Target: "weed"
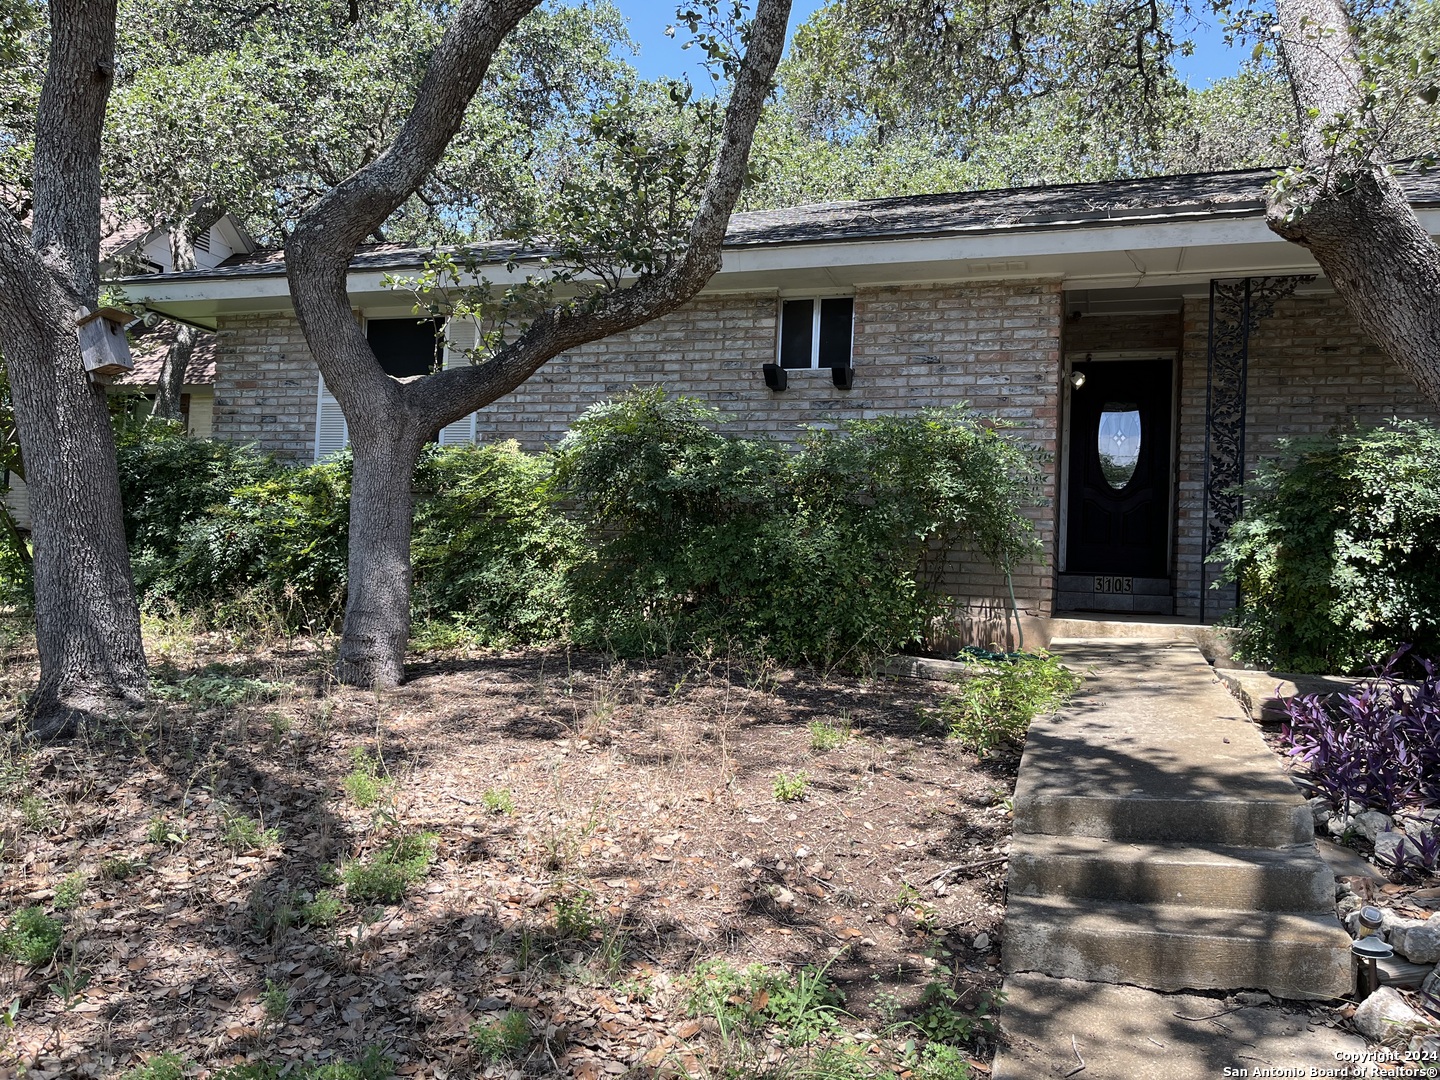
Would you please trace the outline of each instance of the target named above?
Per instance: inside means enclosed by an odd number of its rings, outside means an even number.
[[[17,910],[10,918],[4,931],[0,936],[0,948],[18,962],[31,967],[39,967],[50,962],[58,949],[63,933],[62,923],[47,915],[38,905]]]
[[[59,910],[70,910],[78,906],[83,899],[87,886],[87,880],[84,874],[77,872],[66,876],[56,888],[53,900],[54,907]]]
[[[601,926],[601,920],[595,910],[593,894],[589,890],[579,889],[574,895],[557,899],[555,906],[555,920],[557,933],[561,938],[581,940],[587,939]]]
[[[328,889],[323,890],[303,906],[300,913],[301,919],[306,925],[314,927],[328,927],[336,922],[342,910],[342,902],[334,892]]]
[[[1043,653],[975,663],[974,670],[962,677],[931,716],[939,720],[951,736],[982,757],[1004,743],[1019,743],[1034,717],[1057,710],[1080,685],[1081,678],[1064,667],[1054,657]]]
[[[67,1012],[80,1002],[81,994],[90,982],[90,975],[83,969],[79,959],[77,945],[72,942],[70,958],[66,963],[60,966],[57,981],[49,985],[49,990],[60,1002],[63,1009]]]
[[[843,996],[828,980],[826,968],[805,967],[792,973],[776,972],[757,964],[739,971],[722,961],[702,963],[690,983],[688,1007],[691,1015],[708,1015],[714,1019],[723,1035],[740,1030],[757,1030],[767,1024],[773,1024],[785,1030],[792,1045],[808,1043],[840,1030]]]
[[[173,825],[164,814],[155,814],[149,820],[146,837],[150,843],[160,846],[181,847],[188,839],[188,827],[183,819]]]
[[[229,709],[242,704],[273,699],[292,687],[287,684],[269,682],[265,680],[225,674],[208,674],[202,673],[184,678],[174,683],[157,682],[152,685],[153,696],[163,701],[178,701],[198,709],[217,707]]]
[[[982,992],[972,1014],[962,1011],[960,994],[947,982],[933,981],[923,987],[915,1014],[909,1022],[928,1042],[958,1045],[969,1043],[977,1033],[990,1033],[996,1030],[996,1024],[990,1014],[1002,1001],[1001,996],[992,992]]]
[[[785,802],[797,801],[804,798],[808,792],[809,777],[805,772],[789,773],[782,771],[776,775],[772,788],[773,796],[776,801]]]
[[[514,813],[514,806],[512,794],[508,788],[486,788],[481,795],[481,802],[484,808],[488,812],[508,815]]]
[[[259,997],[267,1020],[276,1024],[282,1022],[290,1010],[291,996],[288,988],[267,977],[264,990]]]
[[[842,727],[822,721],[811,721],[808,726],[810,737],[810,748],[815,751],[827,751],[839,748],[847,742],[851,735],[851,731],[848,726]]]
[[[407,887],[424,876],[434,858],[438,837],[431,831],[404,835],[384,846],[369,860],[359,860],[346,866],[341,874],[349,900],[357,904],[396,904],[402,900]]]
[[[530,1042],[530,1027],[525,1013],[513,1009],[507,1011],[498,1019],[488,1024],[473,1024],[469,1031],[471,1047],[483,1063],[488,1065],[516,1058]]]
[[[144,1063],[129,1070],[122,1075],[121,1080],[183,1080],[188,1068],[188,1063],[178,1055],[171,1052],[167,1052],[148,1058]]]
[[[145,865],[142,861],[123,856],[105,858],[100,864],[98,870],[99,877],[102,881],[113,882],[124,880],[132,876]]]
[[[279,844],[280,832],[278,828],[264,828],[263,823],[233,810],[227,806],[222,806],[220,811],[223,843],[236,853],[273,847]]]
[[[906,1058],[914,1080],[973,1080],[974,1074],[961,1050],[953,1046],[931,1042],[917,1052],[912,1051]]]
[[[387,799],[393,788],[393,781],[381,775],[382,761],[363,747],[355,747],[351,753],[352,768],[342,782],[345,790],[359,809],[370,809]]]
[[[254,1062],[224,1067],[210,1073],[211,1080],[301,1080],[390,1080],[394,1074],[395,1062],[374,1046],[366,1050],[359,1060],[352,1062],[342,1061],[320,1064],[308,1061],[302,1063],[286,1062]]]
[[[46,833],[54,829],[57,823],[57,817],[53,806],[45,799],[33,794],[27,794],[21,798],[19,806],[23,821],[28,829],[40,833]]]
[[[277,893],[266,892],[259,889],[252,891],[248,902],[249,918],[253,933],[260,939],[275,942],[281,941],[296,923],[299,914],[289,901],[287,888],[283,883]]]

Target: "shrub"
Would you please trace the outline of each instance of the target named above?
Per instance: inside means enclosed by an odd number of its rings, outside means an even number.
[[[690,647],[716,641],[763,645],[780,658],[826,664],[896,649],[918,639],[939,608],[931,546],[964,545],[1005,570],[1033,550],[1033,530],[1022,512],[1036,488],[1036,456],[1008,434],[973,417],[962,407],[878,420],[848,421],[836,431],[810,430],[791,454],[775,441],[728,438],[713,429],[722,415],[690,398],[669,398],[658,387],[595,406],[582,416],[558,448],[557,483],[576,506],[596,556],[576,567],[576,637],[631,653]]]
[[[216,622],[247,621],[258,607],[277,613],[291,626],[320,625],[333,619],[343,598],[348,517],[349,457],[307,467],[288,466],[251,447],[186,437],[171,426],[145,423],[121,431],[117,454],[135,582],[145,605],[153,609],[171,605],[199,613]]]
[[[1436,553],[1440,548],[1440,430],[1426,422],[1397,420],[1376,429],[1348,431],[1317,441],[1279,443],[1287,459],[1263,464],[1246,490],[1246,509],[1213,557],[1228,564],[1223,582],[1239,582],[1241,602],[1233,618],[1243,631],[1238,654],[1248,664],[1301,672],[1355,673],[1363,670],[1404,643],[1411,643],[1421,655],[1440,655],[1440,575],[1436,569]]]
[[[427,453],[416,472],[417,504],[412,552],[415,576],[414,617],[458,624],[486,644],[527,643],[555,639],[563,633],[568,610],[567,569],[581,554],[578,529],[556,510],[550,456],[525,454],[514,441],[494,445],[448,448]]]
[[[12,914],[0,939],[0,948],[18,962],[33,967],[38,967],[50,962],[58,948],[63,934],[62,923],[47,915],[38,905],[17,910]]]
[[[972,670],[960,678],[934,712],[953,738],[982,756],[1006,742],[1019,743],[1035,716],[1057,710],[1080,684],[1081,679],[1049,654],[1013,654],[990,661],[975,662]]]
[[[1352,693],[1327,698],[1312,694],[1292,699],[1286,703],[1287,720],[1281,736],[1298,763],[1297,778],[1312,795],[1324,796],[1333,809],[1348,812],[1367,807],[1391,814],[1408,807],[1440,807],[1440,672],[1434,662],[1419,660],[1423,675],[1416,685],[1407,688],[1395,676],[1399,653],[1395,654],[1377,676],[1364,682]]]

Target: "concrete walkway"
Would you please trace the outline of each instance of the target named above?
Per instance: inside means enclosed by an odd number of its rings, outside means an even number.
[[[1048,1076],[1051,1064],[1068,1062],[1056,1076],[1079,1066],[1070,1035],[1090,1033],[1084,1080],[1152,1074],[1138,1064],[1158,1043],[1167,1046],[1165,1076],[1214,1076],[1235,1063],[1231,1037],[1204,1022],[1177,1020],[1172,1014],[1202,1015],[1176,999],[1142,991],[1265,990],[1280,998],[1331,999],[1350,990],[1349,938],[1334,916],[1334,876],[1315,850],[1311,812],[1260,736],[1191,642],[1072,639],[1052,641],[1052,649],[1087,679],[1075,701],[1059,716],[1037,721],[1031,728],[1018,778],[1004,952],[1009,1001],[1000,1018],[1012,1047],[997,1057],[995,1077]],[[1251,1032],[1270,1060],[1306,1067],[1322,1065],[1337,1046],[1297,1047],[1298,1057],[1286,1057],[1267,1041],[1289,1027],[1266,1012]]]

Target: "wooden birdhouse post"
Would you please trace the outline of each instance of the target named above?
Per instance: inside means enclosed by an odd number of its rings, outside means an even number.
[[[124,327],[135,319],[129,312],[113,308],[103,307],[81,318],[78,322],[78,332],[84,366],[87,372],[93,377],[107,380],[129,372],[134,368]]]

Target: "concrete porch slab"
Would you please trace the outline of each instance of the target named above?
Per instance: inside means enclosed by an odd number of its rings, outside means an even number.
[[[1135,1080],[1153,1077],[1168,1080],[1216,1080],[1221,1076],[1265,1075],[1260,1069],[1299,1069],[1290,1075],[1343,1075],[1344,1062],[1336,1055],[1364,1055],[1365,1040],[1318,1023],[1307,1009],[1279,1006],[1236,1007],[1218,998],[1147,991],[1134,987],[1019,974],[1005,979],[1006,1000],[998,1015],[1006,1042],[993,1062],[993,1080],[1045,1080],[1073,1076],[1083,1080]]]

